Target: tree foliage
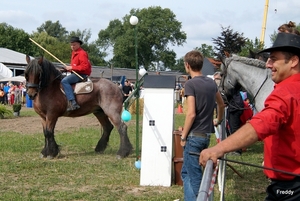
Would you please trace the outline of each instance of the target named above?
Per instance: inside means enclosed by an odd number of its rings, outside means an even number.
[[[29,37],[30,37],[28,33],[21,29],[15,28],[5,23],[0,23],[0,47],[6,48],[9,49],[26,54],[30,55],[34,55],[34,47],[32,43],[30,42]],[[24,60],[25,62],[25,57]]]
[[[49,20],[48,20],[39,27],[37,29],[38,33],[46,32],[48,35],[58,39],[60,41],[66,41],[68,32],[65,27],[62,26],[59,21],[53,22]]]
[[[74,31],[67,31],[65,27],[64,27],[58,22],[47,21],[37,28],[38,32],[33,33],[33,38],[43,47],[58,58],[65,63],[69,63],[70,61],[71,51],[69,41],[72,36],[78,36],[83,42],[82,48],[88,52],[89,58],[93,66],[94,65],[106,65],[104,58],[107,54],[105,52],[101,52],[100,47],[94,42],[89,43],[91,36],[91,30],[89,29],[80,30],[78,29]],[[53,57],[43,52],[40,48],[37,53],[47,56],[48,60],[58,62]]]
[[[172,70],[180,72],[185,72],[184,61],[183,57],[181,58],[176,60],[176,62],[173,68],[172,69]]]
[[[32,34],[32,39],[49,52],[61,61],[65,63],[69,63],[70,59],[71,51],[69,43],[59,41],[59,39],[49,35],[45,32],[38,33],[36,32]],[[58,62],[58,61],[46,52],[40,48],[36,47],[36,55],[39,56],[43,56],[47,58],[47,60],[54,62]]]
[[[238,54],[241,56],[243,56],[248,57],[251,50],[252,51],[255,53],[256,53],[264,49],[264,43],[261,43],[259,39],[256,37],[254,41],[250,40],[251,39],[246,39],[245,45],[242,48],[240,53]]]
[[[237,54],[240,52],[241,52],[242,47],[244,46],[246,42],[246,38],[243,37],[243,33],[234,32],[230,27],[225,27],[221,26],[222,31],[221,32],[221,36],[220,36],[216,38],[212,38],[213,43],[217,46],[214,47],[215,51],[216,49],[215,54],[224,56],[225,55],[225,51],[231,54]]]
[[[176,53],[168,46],[182,45],[186,40],[186,36],[185,32],[181,31],[182,24],[176,20],[176,17],[172,11],[167,8],[163,9],[160,7],[150,7],[139,10],[132,9],[129,15],[125,15],[121,20],[116,19],[110,22],[108,26],[105,30],[101,30],[98,35],[98,40],[95,42],[104,49],[112,48],[114,55],[111,61],[114,65],[114,66],[130,68],[135,68],[135,33],[137,38],[138,60],[138,64],[143,66],[147,69],[155,64],[153,63],[163,62],[165,67],[172,67],[175,63]],[[129,20],[132,15],[138,16],[139,22],[136,26],[130,25]]]
[[[202,54],[204,57],[212,58],[215,57],[215,52],[214,54],[213,46],[205,44],[201,44],[201,47],[196,47],[195,50],[199,50]]]

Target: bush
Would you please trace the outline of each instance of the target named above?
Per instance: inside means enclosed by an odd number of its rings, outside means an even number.
[[[14,104],[13,105],[13,112],[19,112],[21,109],[22,105],[20,104],[16,104],[18,103]]]
[[[10,115],[13,113],[9,110],[8,110],[6,106],[2,104],[0,104],[0,119],[3,119],[4,117],[4,115]]]

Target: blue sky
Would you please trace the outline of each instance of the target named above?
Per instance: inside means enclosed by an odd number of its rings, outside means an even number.
[[[204,43],[213,46],[212,39],[220,35],[221,30],[221,26],[226,27],[230,26],[233,30],[244,34],[244,36],[250,39],[260,38],[262,29],[263,17],[265,6],[265,0],[212,0],[208,1],[182,0],[153,0],[149,1],[135,0],[130,0],[126,1],[120,0],[99,1],[93,0],[50,0],[46,1],[36,0],[17,0],[7,1],[1,0],[0,20],[16,28],[22,29],[28,33],[32,33],[38,27],[48,20],[55,22],[58,20],[68,31],[77,30],[91,29],[92,35],[92,41],[98,38],[98,32],[102,29],[106,29],[110,21],[116,19],[122,19],[132,9],[138,9],[147,8],[151,6],[159,6],[163,8],[169,8],[176,15],[176,19],[182,23],[182,30],[186,32],[187,36],[187,42],[182,46],[171,47],[176,53],[178,58],[182,57],[187,52]],[[275,0],[270,0],[269,3],[265,36],[265,43],[267,47],[271,45],[269,37],[278,27],[278,26],[291,20],[300,24],[299,18],[300,0],[294,0],[285,1]]]

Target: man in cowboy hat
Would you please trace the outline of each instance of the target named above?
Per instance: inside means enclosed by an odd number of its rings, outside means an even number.
[[[88,56],[87,52],[84,51],[81,47],[81,46],[83,42],[77,37],[73,36],[70,40],[71,47],[72,51],[71,60],[70,66],[66,66],[66,70],[71,72],[75,72],[81,76],[81,77],[73,73],[67,76],[62,79],[61,83],[63,87],[68,101],[68,105],[67,112],[75,110],[80,108],[75,99],[74,93],[73,91],[72,84],[74,84],[80,81],[82,81],[82,77],[84,79],[91,74],[91,65]]]
[[[265,107],[261,112],[256,114],[251,120],[233,134],[215,146],[202,151],[199,158],[199,164],[205,166],[208,159],[211,159],[216,164],[218,158],[222,157],[226,153],[249,146],[259,140],[264,141],[264,165],[275,170],[264,170],[265,175],[272,181],[266,190],[267,194],[266,200],[300,200],[300,176],[295,176],[300,174],[300,87],[300,36],[288,33],[278,33],[277,37],[272,47],[264,50],[261,52],[270,52],[270,56],[266,64],[266,68],[270,69],[271,77],[275,84],[274,89],[265,101]],[[276,169],[285,171],[292,174],[286,174],[281,172],[275,171]]]

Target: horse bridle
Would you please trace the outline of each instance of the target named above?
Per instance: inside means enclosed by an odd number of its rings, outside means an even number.
[[[42,73],[40,73],[39,76],[39,82],[38,84],[32,83],[28,83],[26,80],[26,84],[25,87],[26,85],[26,90],[29,88],[36,88],[38,92],[42,89],[42,80],[41,82],[42,78],[41,80],[42,76]],[[53,83],[52,82],[62,76],[60,75],[62,74],[58,75],[49,83]]]
[[[40,91],[41,89],[41,79],[42,75],[40,72],[39,79],[39,84],[32,83],[28,83],[26,80],[26,84],[25,87],[26,85],[26,90],[29,88],[37,88],[37,91]]]

